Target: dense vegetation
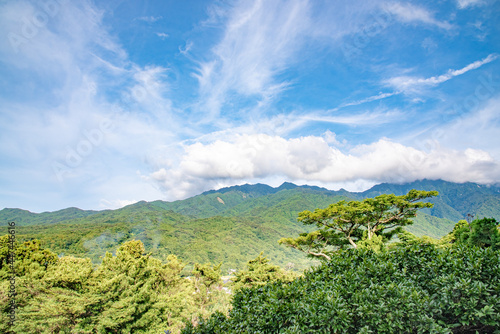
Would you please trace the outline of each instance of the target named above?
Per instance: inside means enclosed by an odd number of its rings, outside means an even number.
[[[365,247],[340,250],[320,266],[299,277],[271,263],[261,254],[247,263],[246,267],[236,273],[229,287],[235,293],[233,298],[221,280],[220,265],[196,264],[189,278],[181,275],[184,264],[172,254],[163,262],[146,253],[141,241],[129,241],[120,246],[115,257],[108,252],[99,266],[93,266],[90,260],[68,256],[58,257],[35,240],[15,244],[17,308],[15,327],[8,328],[9,307],[8,286],[11,273],[8,264],[8,235],[0,237],[0,332],[27,333],[160,333],[167,329],[174,333],[284,333],[493,333],[500,325],[500,233],[495,219],[482,219],[471,222],[459,221],[451,233],[439,240],[403,232],[399,234],[399,242],[388,244],[378,251]]]
[[[500,234],[497,220],[493,218],[462,220],[448,228],[449,233],[439,239],[407,233],[424,216],[438,229],[440,224],[449,225],[444,218],[432,217],[417,211],[434,211],[447,197],[441,195],[429,201],[437,192],[412,190],[399,195],[380,195],[373,189],[375,198],[364,199],[359,193],[354,201],[341,192],[332,197],[326,190],[285,184],[280,189],[263,186],[234,187],[190,199],[201,205],[190,210],[185,203],[143,202],[119,210],[98,212],[68,209],[58,213],[33,214],[25,211],[9,209],[2,210],[3,216],[21,222],[16,228],[17,241],[14,245],[17,301],[15,327],[9,328],[9,281],[12,273],[9,265],[9,236],[0,237],[0,332],[32,333],[162,333],[168,329],[173,333],[403,333],[499,333],[500,323]],[[279,237],[301,234],[296,238],[285,238],[285,243],[320,259],[323,263],[301,275],[288,271],[296,268],[297,259],[306,260],[299,252],[277,244]],[[238,269],[228,284],[223,283],[222,274],[228,268]],[[441,213],[452,207],[452,202],[440,207]],[[291,223],[291,214],[299,217],[299,222]],[[490,191],[488,199],[494,201],[496,195]],[[388,242],[395,233],[399,239]],[[30,216],[38,222],[30,223]]]
[[[222,288],[219,267],[206,264],[197,266],[189,279],[180,275],[184,265],[178,258],[171,254],[164,263],[146,254],[143,244],[139,241],[129,241],[120,246],[115,257],[108,252],[100,265],[94,268],[89,258],[85,259],[66,256],[59,258],[49,250],[43,249],[38,241],[32,241],[16,244],[15,251],[16,258],[15,265],[16,276],[15,283],[17,308],[15,325],[9,329],[9,317],[10,313],[8,289],[11,272],[7,265],[8,249],[8,235],[0,237],[0,333],[31,333],[161,333],[168,328],[176,334],[187,320],[196,323],[199,316],[206,316],[215,311],[227,312],[229,296]]]
[[[182,334],[239,333],[500,333],[500,234],[495,223],[495,230],[490,229],[492,220],[474,222],[468,238],[461,238],[463,222],[459,223],[454,231],[440,241],[424,238],[418,238],[408,233],[401,233],[401,241],[377,252],[372,249],[355,249],[339,250],[320,266],[291,282],[276,282],[260,287],[239,290],[233,298],[232,308],[228,315],[216,313],[196,326],[190,324],[183,330]]]
[[[134,239],[142,241],[147,251],[158,259],[165,260],[169,254],[175,254],[187,264],[183,273],[187,274],[192,270],[195,263],[223,263],[221,269],[225,273],[230,269],[242,268],[249,259],[256,257],[263,249],[266,255],[271,261],[284,267],[289,263],[293,263],[295,269],[300,270],[310,267],[311,263],[298,252],[281,246],[275,241],[282,235],[294,235],[302,229],[296,225],[287,226],[279,223],[270,226],[258,218],[220,217],[221,216],[199,219],[189,219],[171,212],[143,211],[139,213],[129,210],[114,212],[114,218],[110,213],[89,221],[32,226],[24,226],[16,227],[18,241],[26,241],[37,238],[45,246],[59,255],[68,255],[90,258],[94,264],[99,264],[107,251],[115,253],[120,244]]]
[[[270,260],[282,267],[291,266],[298,272],[314,264],[298,251],[277,244],[276,240],[315,230],[313,226],[304,226],[296,220],[300,212],[324,207],[340,201],[360,200],[392,192],[398,196],[406,194],[410,189],[439,190],[439,196],[428,200],[435,206],[421,210],[417,217],[412,218],[414,224],[407,226],[407,230],[419,236],[424,235],[439,238],[451,231],[456,222],[470,214],[480,218],[484,216],[500,219],[500,188],[482,186],[470,183],[458,184],[441,181],[429,181],[425,180],[403,185],[383,184],[361,193],[354,193],[343,190],[331,191],[317,187],[299,186],[288,183],[276,188],[260,184],[231,187],[205,193],[185,200],[172,202],[140,202],[117,210],[87,211],[74,208],[37,214],[18,209],[0,209],[0,222],[2,226],[11,221],[16,221],[18,241],[36,239],[56,254],[90,258],[93,264],[100,263],[106,251],[114,253],[123,242],[141,239],[147,251],[164,262],[169,254],[176,254],[186,265],[183,273],[189,275],[195,263],[223,263],[221,269],[225,273],[230,269],[242,268],[250,258],[255,258],[262,250]]]

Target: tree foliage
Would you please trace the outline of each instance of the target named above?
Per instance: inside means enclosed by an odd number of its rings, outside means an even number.
[[[305,252],[311,256],[329,260],[333,252],[350,246],[356,249],[361,241],[365,248],[371,246],[380,249],[382,243],[390,240],[393,236],[401,231],[401,227],[409,225],[414,222],[410,219],[416,216],[418,210],[425,208],[431,208],[434,204],[420,201],[439,194],[435,191],[420,191],[412,189],[406,195],[398,196],[391,194],[385,194],[372,198],[368,198],[361,201],[342,201],[332,204],[324,209],[317,209],[313,212],[305,211],[299,213],[298,220],[306,225],[314,225],[319,229],[309,233],[303,233],[297,238],[282,238],[278,242]]]
[[[229,296],[220,289],[220,266],[204,265],[197,264],[193,280],[180,275],[185,265],[175,256],[170,254],[164,263],[146,253],[142,241],[134,240],[122,244],[114,255],[107,253],[100,265],[94,267],[90,260],[68,256],[58,257],[47,249],[42,248],[39,242],[35,240],[15,245],[16,260],[15,265],[17,275],[15,280],[17,309],[15,325],[10,329],[8,319],[10,312],[8,291],[10,274],[4,262],[6,237],[0,237],[0,253],[3,265],[0,271],[4,274],[0,282],[0,332],[29,333],[161,333],[167,329],[174,333],[178,333],[186,320],[196,324],[199,318],[204,317],[215,311],[227,311]]]
[[[353,193],[345,191],[333,191],[312,187],[283,187],[276,189],[264,186],[235,187],[228,191],[206,193],[186,200],[168,203],[160,201],[139,203],[115,210],[95,211],[83,211],[73,207],[55,212],[35,214],[25,210],[15,209],[0,209],[0,222],[16,221],[16,237],[20,242],[38,239],[55,254],[89,258],[98,265],[106,251],[114,253],[121,244],[132,239],[141,240],[148,252],[164,261],[169,254],[176,254],[186,265],[182,274],[189,275],[195,263],[216,263],[223,262],[222,271],[234,268],[242,268],[250,258],[254,258],[263,250],[274,263],[284,267],[289,262],[294,262],[296,271],[308,268],[313,262],[294,249],[277,245],[276,240],[285,236],[296,237],[302,232],[311,232],[315,225],[305,226],[297,222],[297,213],[318,208],[326,208],[329,204],[342,200],[351,201],[376,196],[382,193],[406,194],[410,189],[439,190],[440,196],[433,200],[434,208],[418,214],[414,224],[405,228],[418,235],[424,234],[438,238],[448,233],[453,227],[454,223],[467,212],[500,219],[499,193],[496,187],[485,187],[473,184],[456,184],[440,181],[426,180],[404,185],[384,184],[362,193]],[[217,197],[221,198],[226,204],[219,203]]]
[[[292,281],[297,276],[293,273],[287,271],[276,265],[271,264],[269,260],[261,252],[258,257],[249,261],[247,264],[247,268],[236,273],[233,288],[237,290],[241,288],[247,288],[257,286],[262,286],[272,282],[283,281]]]
[[[500,326],[500,256],[492,248],[484,249],[472,247],[438,248],[431,244],[413,244],[378,252],[360,249],[347,249],[333,254],[331,260],[308,272],[304,276],[289,283],[277,282],[238,291],[234,298],[233,306],[228,316],[218,313],[203,321],[196,327],[189,325],[183,330],[182,334],[241,333],[498,333]]]
[[[221,277],[221,264],[195,263],[189,278],[182,276],[186,265],[173,254],[162,261],[147,253],[143,241],[133,240],[121,244],[114,255],[107,252],[99,265],[93,265],[90,259],[56,255],[37,240],[14,243],[16,278],[17,306],[15,327],[8,327],[10,266],[6,265],[10,251],[7,236],[0,236],[0,332],[27,333],[163,333],[166,329],[174,333],[375,333],[499,333],[500,323],[500,266],[498,221],[489,218],[459,222],[451,233],[440,240],[415,235],[395,228],[389,231],[390,223],[403,225],[411,222],[410,210],[416,210],[418,193],[407,199],[409,205],[387,209],[394,199],[386,198],[376,205],[367,200],[363,205],[377,207],[379,214],[367,213],[365,219],[371,225],[361,225],[351,233],[356,248],[337,230],[324,228],[302,236],[304,245],[312,241],[331,240],[336,252],[324,253],[330,260],[299,278],[272,264],[262,253],[247,263],[246,269],[237,272],[232,295],[225,292]],[[388,238],[398,231],[399,242],[387,244]],[[233,295],[232,306],[228,304]]]
[[[493,218],[484,218],[480,219],[476,219],[469,223],[465,220],[460,220],[455,226],[453,230],[446,238],[451,243],[462,245],[478,246],[484,248],[491,247],[495,249],[500,249],[500,238],[499,223]]]

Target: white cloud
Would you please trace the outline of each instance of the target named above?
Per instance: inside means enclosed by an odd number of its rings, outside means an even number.
[[[255,118],[249,117],[241,125],[229,124],[222,130],[206,133],[194,139],[185,141],[185,144],[191,144],[195,142],[208,143],[219,140],[231,141],[240,135],[251,135],[258,133],[274,136],[287,137],[304,127],[310,126],[312,123],[333,124],[339,124],[347,126],[376,126],[396,122],[402,119],[406,119],[407,114],[397,109],[390,110],[380,109],[358,113],[339,113],[336,115],[331,115],[335,110],[318,111],[303,113],[293,112],[285,114],[278,114],[271,117],[264,116]]]
[[[470,7],[479,6],[485,4],[485,1],[481,0],[457,0],[458,7],[461,9],[464,9]]]
[[[376,95],[363,99],[355,101],[344,103],[340,105],[337,109],[339,109],[344,107],[360,105],[362,104],[387,98],[398,94],[398,92],[391,92],[389,93],[380,93]]]
[[[169,69],[159,66],[148,66],[144,68],[136,67],[134,68],[133,77],[137,83],[132,88],[132,92],[133,98],[139,101],[148,100],[155,99],[153,100],[161,99],[168,88],[165,83],[165,74]]]
[[[467,111],[448,124],[443,124],[434,131],[435,136],[431,133],[429,137],[435,137],[446,146],[456,149],[463,147],[468,147],[479,148],[488,152],[496,159],[500,159],[500,148],[497,141],[493,138],[500,138],[500,112],[500,96],[497,90],[495,97],[483,102],[477,101],[477,107]]]
[[[272,1],[239,2],[230,13],[223,38],[213,49],[214,58],[200,63],[198,70],[194,75],[198,80],[203,98],[203,103],[211,114],[216,115],[226,101],[230,92],[235,92],[244,96],[256,96],[262,99],[268,98],[277,94],[284,89],[287,83],[275,81],[274,76],[287,66],[301,46],[304,40],[304,32],[309,24],[308,10],[309,6],[307,1],[295,0],[286,2]]]
[[[21,73],[25,71],[37,71],[49,76],[59,75],[64,76],[65,71],[75,71],[76,62],[83,64],[83,61],[88,60],[85,65],[89,68],[95,65],[96,59],[89,59],[89,54],[107,53],[108,57],[121,66],[126,57],[125,53],[115,39],[109,35],[107,31],[101,28],[101,22],[103,18],[103,12],[98,10],[87,2],[76,3],[70,2],[55,2],[55,8],[48,12],[42,3],[36,4],[23,0],[16,2],[8,2],[0,6],[0,30],[7,32],[8,38],[0,38],[0,61],[12,67]],[[78,75],[78,70],[73,74]]]
[[[337,135],[329,130],[327,130],[323,135],[323,137],[327,144],[332,145],[337,147],[341,147],[346,145],[347,141],[345,139],[341,142],[338,141],[337,136]]]
[[[384,111],[376,110],[375,111],[365,112],[356,114],[340,115],[335,116],[323,115],[319,113],[311,113],[307,115],[301,116],[298,118],[307,121],[312,121],[328,123],[341,124],[353,126],[362,125],[377,125],[394,122],[396,120],[400,118],[405,114],[397,110]],[[339,108],[337,108],[332,111],[335,111]]]
[[[455,182],[468,181],[486,183],[500,181],[500,164],[485,151],[474,149],[460,151],[441,149],[425,152],[384,139],[368,145],[359,145],[345,153],[327,143],[326,138],[313,136],[288,139],[261,134],[237,136],[233,141],[217,141],[207,144],[196,143],[185,147],[185,152],[177,167],[160,169],[150,175],[172,198],[183,198],[214,187],[222,182],[242,183],[278,177],[284,180],[301,181],[323,185],[362,180],[369,182],[396,182],[411,181],[424,178],[449,180]]]
[[[179,47],[179,52],[183,55],[187,55],[190,51],[193,46],[193,42],[191,41],[187,41],[184,47],[180,46]]]
[[[153,23],[162,19],[164,17],[160,16],[144,16],[134,19],[137,20],[142,21],[150,23]]]
[[[453,78],[480,67],[497,59],[499,55],[495,54],[489,54],[486,58],[474,62],[458,70],[448,70],[448,72],[444,74],[427,78],[408,76],[399,76],[391,78],[385,81],[386,84],[396,89],[397,91],[406,93],[411,92],[417,92],[423,88],[436,86]]]
[[[165,33],[161,32],[158,32],[155,34],[163,40],[169,37],[169,35]]]
[[[221,39],[211,50],[211,55],[203,54],[193,75],[198,80],[200,91],[199,111],[204,114],[206,122],[215,120],[221,111],[227,106],[233,110],[241,108],[233,104],[247,103],[245,113],[261,114],[276,100],[282,92],[294,85],[294,78],[284,78],[279,76],[300,61],[304,54],[311,54],[314,50],[337,49],[341,38],[346,35],[360,32],[360,26],[371,20],[374,12],[380,11],[379,0],[370,2],[353,0],[349,3],[337,3],[333,6],[326,1],[290,0],[273,0],[269,1],[235,1],[233,7],[209,6],[210,17],[205,23],[210,26],[217,24],[223,25],[223,34]]]
[[[392,3],[385,6],[386,10],[396,16],[399,21],[407,23],[411,23],[416,22],[438,27],[442,29],[448,30],[453,27],[450,23],[442,21],[437,20],[426,8],[420,7],[407,3]]]
[[[3,73],[9,82],[11,94],[2,95],[0,119],[0,152],[2,162],[10,161],[0,175],[0,184],[9,184],[28,193],[32,187],[38,187],[38,195],[46,201],[31,200],[29,206],[22,202],[14,205],[33,209],[33,203],[52,209],[78,205],[85,208],[97,208],[96,199],[103,198],[113,203],[116,198],[136,198],[152,200],[159,197],[160,193],[135,174],[137,170],[149,166],[146,161],[151,156],[156,156],[158,147],[165,148],[162,143],[174,142],[175,133],[182,132],[187,125],[182,125],[168,98],[168,69],[158,66],[141,67],[129,61],[126,53],[102,25],[103,14],[89,2],[55,2],[58,6],[47,22],[39,27],[14,50],[7,39],[0,39],[0,61]],[[31,20],[45,10],[44,5],[25,1],[13,1],[0,4],[0,30],[23,36],[23,18]],[[110,131],[103,131],[100,124],[108,119],[114,125]],[[122,183],[113,181],[117,175],[135,175]]]

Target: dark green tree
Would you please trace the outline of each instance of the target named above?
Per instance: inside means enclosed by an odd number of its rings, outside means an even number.
[[[492,247],[496,249],[500,248],[500,233],[498,229],[498,222],[493,218],[485,218],[474,220],[471,224],[471,230],[469,235],[468,240],[469,245],[473,245],[484,248],[488,247]]]
[[[500,249],[500,238],[499,223],[493,218],[483,218],[474,220],[470,223],[465,220],[460,220],[455,226],[452,232],[442,239],[444,239],[450,243],[457,245],[462,245],[475,246],[483,248],[491,247],[495,249]]]
[[[421,244],[411,242],[405,246],[377,252],[361,249],[346,249],[333,254],[331,260],[308,272],[303,277],[288,283],[277,282],[238,291],[233,299],[233,306],[228,316],[218,313],[203,321],[196,327],[188,324],[182,334],[281,333],[344,333],[348,334],[371,333],[440,333],[487,334],[500,332],[500,285],[500,256],[491,247],[484,249],[473,247],[439,248],[429,243]]]

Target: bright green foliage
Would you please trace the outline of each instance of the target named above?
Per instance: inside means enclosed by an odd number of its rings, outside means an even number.
[[[47,249],[43,249],[40,244],[39,240],[32,240],[23,243],[17,247],[16,252],[16,267],[15,265],[16,275],[21,276],[27,274],[35,274],[33,273],[40,270],[45,271],[50,266],[55,264],[58,260],[57,255]]]
[[[0,237],[0,280],[3,279],[7,279],[10,275],[10,270],[9,265],[10,261],[9,256],[10,258],[10,238],[11,238],[9,234],[1,236]],[[16,239],[13,244],[14,248],[17,248],[18,243]]]
[[[444,239],[435,239],[428,236],[417,237],[417,236],[407,231],[404,230],[397,234],[399,241],[395,243],[387,245],[387,248],[391,249],[397,247],[405,247],[413,245],[431,244],[441,248],[446,246],[447,241],[444,241]]]
[[[115,256],[107,252],[100,266],[94,268],[90,260],[67,256],[59,258],[48,250],[41,248],[37,239],[17,246],[15,250],[17,256],[15,264],[20,273],[15,280],[17,309],[15,327],[8,328],[8,318],[10,311],[8,307],[9,299],[8,295],[9,283],[8,276],[0,281],[0,333],[11,331],[15,333],[162,333],[167,329],[178,334],[186,319],[196,324],[199,318],[206,317],[214,311],[228,312],[229,295],[222,289],[220,279],[220,266],[198,265],[195,276],[189,279],[180,275],[185,266],[176,256],[169,255],[165,264],[146,253],[143,242],[134,240],[124,243],[118,249]],[[6,238],[1,236],[0,242],[5,242]],[[0,250],[3,254],[4,245],[0,245]],[[3,272],[9,274],[4,265]]]
[[[195,264],[193,272],[194,278],[207,287],[209,287],[215,284],[221,284],[221,270],[222,263],[216,266],[212,266],[209,262],[205,264]]]
[[[459,221],[455,226],[454,230],[450,234],[448,238],[452,243],[461,244],[466,244],[485,248],[488,247],[492,247],[495,249],[500,249],[500,232],[498,228],[499,223],[493,218],[474,219],[470,224],[464,220]]]
[[[14,242],[15,268],[16,276],[22,276],[27,275],[39,278],[43,276],[46,270],[51,266],[57,263],[58,259],[57,255],[47,249],[42,248],[40,242],[37,240],[33,240],[20,243],[16,241]],[[8,256],[10,253],[10,248],[9,235],[0,236],[0,279],[5,279],[10,276],[10,267],[8,264]]]
[[[302,234],[297,238],[281,238],[278,243],[287,245],[305,252],[311,256],[329,260],[333,252],[349,245],[357,249],[359,241],[368,240],[363,243],[364,248],[371,247],[380,250],[383,243],[389,240],[396,234],[401,232],[401,227],[413,224],[411,218],[415,217],[418,210],[425,208],[431,208],[434,204],[420,201],[439,194],[435,191],[419,191],[412,189],[406,195],[398,196],[391,194],[380,195],[374,198],[368,198],[361,201],[342,201],[332,204],[324,209],[317,209],[313,212],[305,211],[299,213],[298,220],[306,225],[314,225],[320,230]]]
[[[21,244],[17,243],[14,250],[15,256],[15,268],[16,274],[15,281],[17,309],[15,327],[10,329],[17,333],[49,333],[58,332],[66,328],[79,317],[85,315],[85,299],[81,299],[79,293],[69,289],[62,289],[57,287],[61,277],[69,278],[68,287],[81,287],[81,283],[70,274],[71,270],[67,271],[66,260],[60,261],[56,255],[49,250],[42,248],[38,240],[31,240]],[[8,324],[7,317],[10,310],[6,308],[9,299],[7,294],[8,288],[8,276],[3,275],[0,284],[0,298],[2,306],[0,317],[0,332],[7,332]],[[7,240],[4,236],[0,238],[1,242]],[[88,276],[88,270],[81,275]],[[58,269],[62,269],[60,273],[55,274]],[[10,272],[3,272],[10,276]]]
[[[454,227],[453,231],[449,233],[451,243],[457,243],[466,244],[468,243],[468,239],[471,231],[471,225],[465,220],[460,220]]]
[[[169,258],[167,264],[163,264],[158,260],[143,254],[145,246],[139,241],[132,241],[124,244],[118,249],[116,257],[107,253],[102,263],[95,272],[90,287],[90,291],[101,300],[95,305],[95,326],[99,332],[135,333],[145,333],[155,329],[158,333],[161,327],[175,326],[175,323],[168,323],[169,315],[176,315],[182,313],[183,309],[178,292],[188,294],[188,283],[178,275],[184,266],[173,256]],[[174,295],[170,295],[169,290],[175,287],[177,291]]]
[[[197,323],[199,319],[216,311],[227,313],[229,305],[230,295],[223,288],[223,283],[221,277],[221,263],[212,266],[209,262],[205,264],[195,264],[192,274],[194,275],[190,279],[193,283],[195,290],[195,294],[193,295],[194,303],[198,308],[195,314],[191,316],[191,323]]]
[[[93,272],[93,267],[90,259],[77,258],[70,256],[60,257],[58,262],[48,270],[44,277],[44,280],[48,287],[54,287],[65,288],[77,291],[83,291],[83,287],[86,285]]]
[[[43,280],[30,281],[24,277],[16,281],[16,290],[18,294],[16,299],[18,306],[15,325],[11,330],[16,333],[91,333],[94,326],[92,322],[92,307],[98,300],[95,296],[70,289],[56,287],[51,288],[44,284]],[[0,290],[4,291],[4,281],[2,281]]]
[[[362,249],[372,250],[376,252],[379,252],[386,249],[386,244],[384,241],[384,237],[381,235],[374,234],[369,240],[369,238],[365,238],[358,242],[358,246],[361,250]]]
[[[297,277],[295,274],[286,271],[276,265],[272,265],[268,259],[264,257],[262,251],[259,256],[248,262],[246,270],[242,270],[236,273],[233,288],[237,290],[244,287],[262,286],[268,284],[266,283],[281,281],[287,282],[292,280]]]
[[[341,200],[349,201],[378,196],[383,193],[407,194],[410,189],[439,190],[440,197],[431,199],[435,207],[423,209],[406,229],[419,236],[426,235],[438,238],[450,232],[456,221],[469,212],[481,217],[485,216],[500,219],[500,193],[493,187],[485,187],[473,184],[456,184],[440,181],[426,181],[403,185],[384,184],[362,193],[353,193],[345,191],[331,191],[314,187],[298,187],[288,184],[276,189],[263,185],[239,186],[203,194],[186,200],[171,202],[140,202],[117,210],[87,211],[71,208],[58,211],[38,214],[18,209],[0,209],[0,225],[12,221],[16,222],[17,239],[21,242],[35,238],[56,254],[90,258],[94,264],[99,264],[106,251],[113,253],[123,243],[134,239],[142,241],[147,251],[164,262],[169,254],[176,254],[186,265],[183,274],[189,276],[195,263],[223,263],[221,268],[223,273],[232,268],[242,268],[250,258],[254,258],[263,250],[272,262],[283,267],[293,261],[298,272],[314,263],[301,252],[289,247],[280,247],[275,241],[284,236],[298,236],[302,232],[310,232],[316,229],[314,225],[304,226],[295,219],[300,211],[322,208]],[[218,202],[218,196],[225,204]]]
[[[156,258],[164,260],[170,254],[175,254],[187,265],[181,274],[190,275],[195,263],[223,263],[221,269],[223,273],[232,268],[242,268],[250,258],[255,258],[263,249],[275,263],[285,266],[289,262],[294,262],[298,270],[308,268],[312,263],[299,252],[279,246],[275,241],[284,233],[291,235],[298,234],[303,228],[296,223],[292,223],[278,216],[281,221],[277,223],[268,218],[213,217],[201,219],[195,219],[168,212],[156,211],[155,207],[149,211],[145,210],[135,213],[131,207],[127,210],[110,212],[79,219],[77,223],[62,223],[39,226],[16,226],[18,240],[22,241],[31,238],[36,238],[42,241],[44,245],[60,255],[72,255],[78,257],[89,257],[94,264],[99,264],[106,251],[114,253],[121,244],[134,239],[142,241],[147,251]]]
[[[219,312],[195,327],[189,325],[183,330],[182,334],[240,333],[499,333],[500,323],[500,254],[492,249],[461,247],[440,249],[430,244],[414,244],[379,252],[350,249],[333,254],[331,261],[307,273],[303,277],[289,283],[277,282],[238,291],[233,300],[233,307],[227,317]]]

